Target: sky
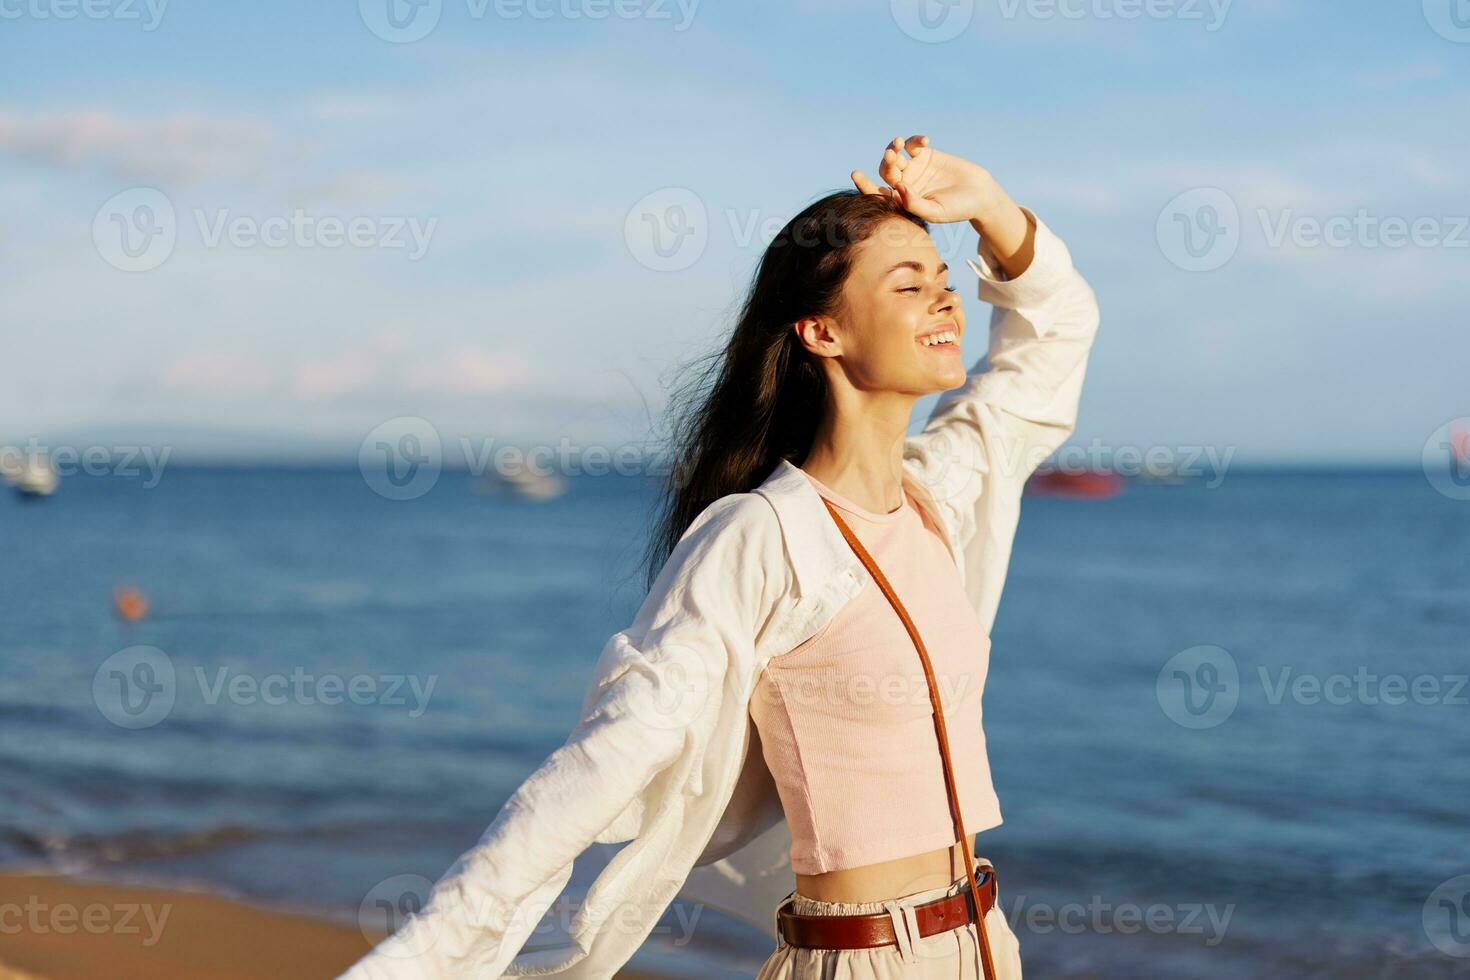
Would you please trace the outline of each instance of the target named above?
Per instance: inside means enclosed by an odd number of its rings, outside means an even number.
[[[1237,461],[1414,463],[1448,420],[1470,414],[1470,174],[1470,0],[681,0],[256,0],[0,0],[0,444],[169,442],[180,453],[338,453],[398,417],[426,418],[446,441],[627,446],[656,435],[667,394],[693,360],[720,347],[770,234],[805,204],[875,167],[890,138],[925,132],[934,146],[981,163],[1061,236],[1097,294],[1103,316],[1071,445],[1104,456],[1122,449],[1228,453]],[[974,325],[988,312],[963,261],[975,235],[961,223],[934,229]],[[984,354],[985,331],[968,332],[966,363]],[[916,431],[933,399],[916,405]]]

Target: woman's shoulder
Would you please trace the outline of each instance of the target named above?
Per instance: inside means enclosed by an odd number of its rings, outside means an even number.
[[[730,588],[745,582],[770,598],[785,593],[792,576],[781,524],[772,503],[756,491],[742,491],[724,495],[710,502],[695,518],[684,532],[677,549],[688,557],[690,573],[721,578]]]
[[[693,520],[685,534],[698,530],[706,534],[769,536],[773,533],[779,535],[780,526],[774,506],[761,494],[752,490],[729,493],[710,502]]]

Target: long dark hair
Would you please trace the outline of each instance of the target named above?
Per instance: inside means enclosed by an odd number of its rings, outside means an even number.
[[[671,400],[671,463],[647,557],[647,582],[650,587],[688,526],[708,504],[727,494],[748,491],[761,483],[783,457],[799,464],[809,450],[826,404],[826,380],[813,355],[801,344],[791,326],[803,316],[840,316],[843,286],[851,267],[854,247],[868,238],[880,223],[893,217],[908,220],[927,230],[927,223],[904,209],[896,200],[851,189],[822,196],[793,217],[766,247],[727,345],[709,356],[706,369],[693,371]]]

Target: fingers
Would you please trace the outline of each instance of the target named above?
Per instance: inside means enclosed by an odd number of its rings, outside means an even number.
[[[879,177],[891,185],[896,185],[901,181],[904,168],[908,162],[902,152],[903,143],[896,137],[885,149],[879,167]]]
[[[890,196],[892,192],[890,188],[881,187],[864,174],[861,170],[853,170],[850,175],[857,189],[863,194],[877,194],[881,196]]]
[[[935,170],[935,156],[924,146],[917,146],[918,153],[905,165],[902,176],[903,182],[909,189],[922,191],[927,188],[928,182]]]
[[[928,135],[916,134],[904,140],[896,136],[885,149],[879,171],[880,178],[895,186],[905,179],[913,162],[922,159],[929,147]]]

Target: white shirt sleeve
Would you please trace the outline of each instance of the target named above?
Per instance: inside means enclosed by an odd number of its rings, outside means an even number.
[[[978,244],[978,261],[967,260],[979,278],[979,298],[992,305],[987,352],[971,366],[965,384],[942,393],[922,431],[908,440],[911,455],[919,456],[936,496],[955,509],[962,525],[982,495],[1018,497],[1027,478],[1074,431],[1087,361],[1100,318],[1093,290],[1073,265],[1066,245],[1028,208],[1021,209],[1036,227],[1033,260],[1022,275],[1008,280],[983,237]]]
[[[593,843],[636,838],[666,792],[700,792],[703,756],[723,698],[743,688],[759,624],[784,588],[781,532],[774,512],[759,494],[741,492],[714,500],[690,525],[662,569],[631,625],[606,640],[584,700],[579,722],[565,741],[513,792],[475,846],[462,855],[434,887],[425,906],[343,975],[345,979],[500,977],[571,876],[573,860]],[[572,925],[573,935],[593,936],[608,910],[584,905]]]

